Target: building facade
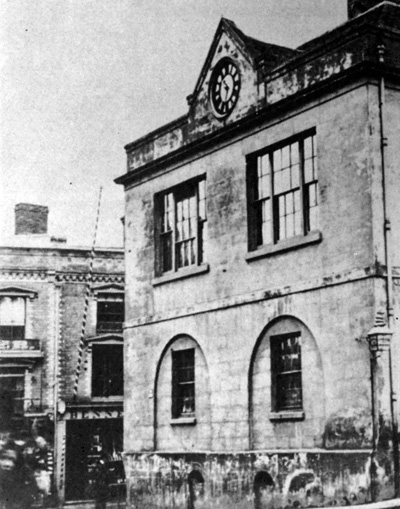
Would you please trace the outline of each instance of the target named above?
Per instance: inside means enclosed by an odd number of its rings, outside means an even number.
[[[221,19],[193,93],[188,98],[188,114],[126,146],[129,171],[115,181],[126,188],[125,231],[126,281],[124,445],[129,507],[213,507],[248,508],[346,505],[394,497],[399,484],[397,419],[400,411],[394,395],[399,392],[400,204],[399,200],[400,78],[400,7],[397,2],[349,2],[349,21],[294,50],[258,41],[243,34],[232,21]]]
[[[16,235],[0,248],[0,343],[1,437],[3,441],[12,438],[28,449],[41,436],[49,450],[50,464],[45,466],[51,477],[51,495],[61,502],[93,499],[93,468],[100,455],[106,458],[110,471],[110,497],[124,497],[122,460],[123,368],[122,324],[124,317],[124,277],[123,251],[119,249],[95,249],[69,247],[63,239],[52,238],[47,233],[47,207],[19,203],[16,207]]]

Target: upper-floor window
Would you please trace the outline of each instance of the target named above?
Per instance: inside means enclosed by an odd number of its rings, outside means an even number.
[[[122,330],[124,319],[124,298],[122,293],[99,293],[97,299],[97,321],[96,330],[98,333],[111,332],[117,332]]]
[[[271,348],[272,399],[273,405],[273,411],[277,412],[293,410],[301,410],[303,406],[302,389],[301,345],[301,332],[295,332],[276,336],[271,336],[270,340]]]
[[[123,345],[115,344],[92,344],[92,397],[98,397],[123,396]]]
[[[172,350],[172,418],[189,417],[195,416],[195,348],[180,350]]]
[[[204,262],[204,245],[206,233],[206,204],[205,179],[187,182],[156,196],[155,202],[156,208],[156,274],[159,275],[195,265],[199,265]]]
[[[9,296],[11,297],[4,296],[6,297],[0,297],[0,340],[21,340],[25,339],[25,327],[26,305],[26,299],[22,297]]]
[[[249,244],[250,250],[254,250],[263,245],[274,244],[293,237],[305,235],[318,229],[318,181],[316,135],[314,130],[248,156],[248,173]]]

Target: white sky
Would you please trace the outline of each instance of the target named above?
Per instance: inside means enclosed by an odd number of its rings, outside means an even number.
[[[89,246],[92,241],[99,187],[104,186],[97,245],[103,246],[122,246],[123,187],[114,184],[113,179],[127,171],[124,145],[187,112],[186,97],[192,92],[221,17],[230,18],[246,34],[267,42],[294,47],[344,22],[347,14],[346,0],[248,0],[240,2],[223,0],[0,0],[1,87],[0,96],[0,240],[13,232],[15,203],[25,202],[49,206],[49,233],[58,236],[66,236],[70,245]]]

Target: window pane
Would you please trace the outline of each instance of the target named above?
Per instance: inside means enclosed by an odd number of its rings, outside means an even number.
[[[258,191],[258,197],[259,199],[268,198],[270,195],[270,179],[269,175],[264,176],[260,177],[259,182]]]
[[[265,244],[272,243],[272,237],[271,218],[270,201],[269,199],[262,202],[262,239],[261,244]]]
[[[162,264],[162,268],[163,272],[166,272],[172,270],[172,232],[165,234],[161,237],[161,248]]]
[[[294,408],[302,408],[302,402],[301,362],[301,351],[300,334],[271,337],[271,365],[273,372],[273,380],[276,400],[275,405],[277,411]]]
[[[205,184],[205,180],[199,182],[199,206],[198,204],[199,210],[199,219],[206,220],[206,205]]]
[[[199,244],[199,252],[198,254],[199,258],[198,263],[202,263],[206,260],[205,247],[206,244],[208,239],[207,234],[208,234],[207,223],[206,221],[200,221],[198,226]]]
[[[293,374],[289,374],[284,376],[280,376],[278,381],[279,387],[278,387],[280,406],[280,410],[286,409],[297,408],[301,408],[302,403],[301,377],[300,373],[295,373]]]
[[[4,297],[0,299],[0,325],[8,325],[23,326],[25,323],[25,299],[21,297]]]
[[[258,160],[259,164],[258,168],[259,170],[259,176],[264,175],[269,175],[270,173],[270,158],[269,154],[265,154],[265,155],[260,157]]]
[[[279,149],[273,152],[273,164],[274,172],[278,172],[281,170],[282,166],[281,150]]]
[[[291,171],[291,189],[293,189],[299,187],[300,178],[299,180],[300,173],[300,169],[299,164],[296,164],[292,166]]]
[[[275,171],[274,169],[274,194],[277,195],[285,191],[283,173],[281,170]]]
[[[286,168],[290,166],[290,146],[286,146],[281,149],[281,153],[282,161],[281,159],[282,168]]]
[[[304,157],[305,159],[309,159],[312,158],[313,154],[312,145],[312,137],[308,137],[304,139]]]
[[[195,380],[194,349],[172,351],[172,386],[173,408],[173,418],[182,417],[195,414]]]
[[[169,231],[172,229],[173,221],[173,198],[171,193],[169,193],[164,196],[164,209],[162,227],[162,231],[165,232]]]
[[[316,153],[316,136],[312,136],[304,139],[304,181],[307,183],[317,179]]]
[[[313,160],[311,159],[306,159],[304,162],[304,179],[305,183],[311,182],[313,179]]]
[[[295,233],[294,230],[294,215],[292,214],[288,214],[286,218],[286,238],[293,237]],[[288,200],[288,204],[290,200]]]
[[[317,158],[317,138],[315,135],[312,137],[313,141],[313,159],[314,179],[316,180],[318,177]]]
[[[299,163],[299,145],[297,141],[296,143],[292,144],[291,147],[291,165],[293,166]]]

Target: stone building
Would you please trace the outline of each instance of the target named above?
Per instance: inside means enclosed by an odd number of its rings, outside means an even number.
[[[126,279],[124,451],[129,507],[226,508],[343,505],[394,497],[399,481],[397,419],[400,411],[394,395],[399,389],[400,185],[400,31],[400,7],[396,1],[349,2],[349,21],[294,50],[249,38],[232,21],[221,19],[184,116],[127,145],[128,171],[115,181],[125,187],[125,233]]]
[[[29,439],[41,436],[46,440],[53,454],[52,465],[46,465],[52,476],[52,493],[62,501],[73,501],[93,498],[91,487],[93,465],[101,454],[106,454],[112,476],[111,496],[123,497],[122,436],[123,387],[123,357],[122,326],[124,315],[124,270],[122,249],[97,249],[92,253],[90,248],[70,247],[64,239],[51,237],[47,232],[48,207],[20,203],[15,210],[15,236],[2,242],[0,249],[0,429],[2,441],[10,437],[29,446]],[[82,326],[86,301],[88,305],[85,331]],[[79,378],[77,372],[79,352],[82,360]],[[93,270],[89,273],[93,254]]]

